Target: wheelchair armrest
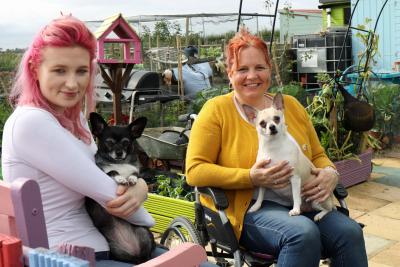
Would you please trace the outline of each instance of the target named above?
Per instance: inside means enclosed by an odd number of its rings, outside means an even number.
[[[346,189],[343,185],[344,184],[338,183],[335,188],[333,194],[334,192],[335,197],[339,200],[344,199],[348,196],[348,193]]]
[[[216,209],[219,210],[225,210],[229,205],[228,199],[227,199],[226,195],[222,189],[211,187],[197,187],[197,191],[201,194],[209,196],[213,201]]]

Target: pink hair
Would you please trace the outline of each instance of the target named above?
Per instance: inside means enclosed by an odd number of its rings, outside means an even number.
[[[75,106],[68,108],[62,113],[58,112],[51,107],[46,99],[42,94],[38,85],[35,72],[38,67],[41,63],[41,51],[46,47],[68,47],[79,46],[85,48],[89,52],[91,62],[90,81],[85,93],[86,107],[88,111],[93,111],[95,106],[94,99],[94,80],[96,69],[96,39],[83,22],[71,16],[63,16],[52,21],[37,34],[32,43],[25,53],[21,61],[12,90],[9,97],[10,101],[13,106],[17,105],[19,106],[26,105],[43,108],[53,114],[64,128],[68,129],[72,134],[87,144],[91,144],[91,136],[89,131],[85,129],[82,124],[80,115],[82,110],[84,101],[78,102]]]
[[[263,52],[267,65],[271,68],[271,62],[269,54],[267,45],[262,39],[255,35],[252,35],[246,28],[241,28],[239,32],[231,39],[226,47],[225,51],[226,63],[227,68],[226,68],[228,75],[233,73],[238,66],[239,54],[241,50],[250,47],[254,47],[259,49]]]

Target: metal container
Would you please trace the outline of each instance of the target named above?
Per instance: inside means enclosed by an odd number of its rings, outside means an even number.
[[[179,144],[175,143],[179,143],[180,133],[184,134],[188,141],[189,135],[188,131],[185,131],[185,128],[179,127],[157,127],[155,128],[146,128],[143,133],[141,137],[137,139],[138,143],[144,150],[149,157],[153,159],[174,160],[181,160],[185,159],[185,156],[187,147],[187,143]]]

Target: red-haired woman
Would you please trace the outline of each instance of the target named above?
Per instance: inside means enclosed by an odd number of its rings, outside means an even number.
[[[246,104],[260,110],[270,107],[272,103],[272,95],[268,92],[271,82],[271,64],[266,43],[243,29],[232,38],[226,48],[226,58],[227,72],[234,92],[213,98],[205,104],[192,128],[186,161],[188,183],[194,186],[210,186],[224,189],[230,203],[227,212],[240,245],[252,251],[274,255],[278,261],[278,266],[309,267],[319,266],[320,256],[324,255],[331,259],[331,266],[342,266],[355,267],[368,266],[362,230],[355,221],[335,210],[329,213],[318,222],[312,221],[316,212],[305,212],[298,216],[289,216],[292,202],[274,193],[274,189],[289,188],[289,180],[293,169],[284,161],[271,166],[270,160],[256,161],[258,146],[258,139],[255,127],[248,121],[242,106]],[[333,164],[324,153],[312,124],[304,108],[294,97],[284,95],[285,117],[289,133],[299,145],[303,152],[317,167],[314,171],[318,178],[303,185],[302,194],[305,199],[323,201],[333,192],[338,180]],[[266,187],[266,192],[262,206],[257,212],[245,213],[257,196],[255,187]],[[210,200],[203,198],[202,203],[211,208]]]

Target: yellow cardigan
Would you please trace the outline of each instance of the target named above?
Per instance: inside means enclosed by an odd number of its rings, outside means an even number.
[[[233,98],[233,92],[216,97],[206,102],[194,124],[190,134],[190,140],[187,151],[186,168],[187,182],[194,186],[211,186],[224,189],[229,201],[229,206],[226,211],[235,231],[235,235],[239,240],[242,229],[244,217],[251,201],[254,188],[250,179],[250,168],[255,164],[258,148],[258,139],[255,127],[243,119],[236,108]],[[318,167],[335,166],[328,158],[320,144],[317,134],[303,106],[293,97],[284,94],[285,119],[289,132],[295,139],[306,156]],[[211,200],[202,197],[201,202],[208,207],[214,209]]]

